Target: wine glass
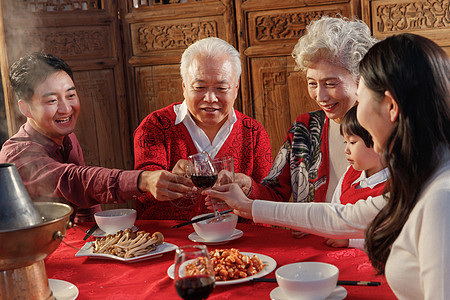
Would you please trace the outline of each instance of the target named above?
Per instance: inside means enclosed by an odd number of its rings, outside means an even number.
[[[213,166],[218,178],[215,185],[218,186],[234,182],[235,173],[234,172],[234,165],[232,156],[226,156],[221,158],[217,158],[212,161]],[[216,222],[221,220],[222,218],[215,206],[215,202],[213,199],[211,202],[215,212],[215,218],[209,222]]]
[[[190,177],[194,185],[200,189],[204,189],[212,187],[215,183],[217,179],[217,174],[214,168],[210,157],[207,152],[201,152],[196,154],[195,154],[188,157],[188,164],[186,168],[187,175]]]
[[[187,176],[191,178],[193,184],[201,190],[212,187],[215,183],[217,179],[217,173],[214,168],[210,157],[207,152],[204,151],[199,153],[192,155],[188,157],[188,163],[186,167],[186,172]],[[219,212],[214,208],[215,218],[220,217]]]
[[[210,294],[213,290],[215,286],[215,274],[209,255],[207,247],[204,245],[190,245],[177,248],[175,255],[175,265],[174,269],[175,289],[180,297],[186,300],[196,300],[207,299]]]
[[[218,178],[216,182],[216,185],[221,185],[230,183],[234,182],[235,177],[234,168],[233,157],[231,156],[224,156],[226,157],[218,158],[214,159],[212,162],[214,169],[218,176]]]

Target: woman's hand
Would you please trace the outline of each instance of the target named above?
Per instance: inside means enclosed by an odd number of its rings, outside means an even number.
[[[224,201],[229,207],[233,208],[235,214],[247,218],[252,219],[252,206],[253,200],[247,198],[238,184],[234,183],[230,184],[219,186],[203,191],[202,194],[207,194],[207,205],[213,201],[219,202]]]
[[[295,230],[292,230],[292,236],[295,238],[299,239],[304,237],[308,235],[309,233],[304,232]]]
[[[165,201],[177,199],[185,196],[188,192],[192,192],[194,188],[192,183],[190,179],[183,176],[178,175],[165,170],[158,170],[156,171],[145,171],[140,174],[138,181],[138,187],[141,191],[146,192],[150,192],[157,200],[161,201]]]
[[[242,190],[245,195],[247,195],[250,193],[252,185],[252,178],[242,173],[234,173],[234,182],[238,184],[238,185]],[[213,200],[209,196],[205,198],[205,203],[208,209],[209,210],[214,211],[215,209],[220,210],[225,210],[231,208],[223,201],[217,201],[217,199]],[[228,174],[226,172],[222,172],[219,176],[218,180],[215,185],[223,185],[228,184],[233,182],[232,177]]]
[[[209,196],[208,195],[205,199],[205,205],[206,205],[208,210],[213,211],[216,209],[219,211],[230,209],[230,208],[226,203],[226,202],[218,200],[217,198],[212,198]]]

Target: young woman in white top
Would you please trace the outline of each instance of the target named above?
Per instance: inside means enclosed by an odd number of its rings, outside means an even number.
[[[450,299],[450,181],[450,60],[444,50],[427,38],[411,34],[401,34],[387,38],[373,46],[365,56],[360,65],[361,80],[358,89],[358,104],[357,116],[360,123],[373,137],[375,150],[384,157],[390,171],[389,192],[384,198],[359,201],[352,205],[329,203],[283,203],[249,199],[234,184],[207,191],[208,196],[226,201],[239,215],[252,218],[255,222],[285,226],[333,238],[361,238],[365,236],[366,250],[373,265],[381,274],[385,274],[390,287],[399,299]]]

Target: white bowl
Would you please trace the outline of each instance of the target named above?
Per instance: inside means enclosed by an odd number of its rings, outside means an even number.
[[[327,263],[315,262],[302,262],[285,265],[279,268],[275,272],[277,282],[283,292],[289,299],[310,300],[326,299],[333,291],[336,287],[339,273],[339,269],[335,266]]]
[[[133,226],[135,222],[137,213],[135,209],[110,209],[112,210],[107,210],[95,213],[94,218],[97,224],[101,230],[108,234],[114,234],[120,230],[124,230]]]
[[[198,222],[192,224],[196,233],[202,238],[206,241],[210,242],[215,241],[219,241],[224,240],[229,237],[233,234],[237,223],[238,217],[236,214],[229,213],[222,216],[222,220],[217,222],[213,222],[209,223],[210,219]],[[197,216],[193,217],[192,220],[207,215],[207,214]]]

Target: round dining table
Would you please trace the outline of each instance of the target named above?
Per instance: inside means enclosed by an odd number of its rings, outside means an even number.
[[[175,251],[171,250],[144,260],[132,261],[122,261],[106,258],[76,255],[89,239],[84,241],[85,231],[91,227],[94,223],[82,223],[68,229],[61,245],[44,260],[48,278],[66,281],[76,286],[79,292],[77,299],[157,299],[161,300],[172,299],[180,299],[176,293],[173,280],[168,276],[168,269],[173,264]],[[242,252],[249,252],[271,257],[276,263],[276,268],[291,263],[306,261],[313,261],[331,263],[339,268],[339,280],[360,281],[376,281],[382,283],[377,286],[343,286],[347,291],[346,299],[396,299],[383,276],[376,273],[364,251],[351,248],[333,248],[325,245],[325,238],[309,234],[303,238],[295,239],[289,229],[242,223],[238,223],[236,228],[244,232],[242,236],[222,244],[207,244],[208,250],[235,248]],[[276,282],[258,282],[249,281],[236,284],[217,285],[208,299],[271,299],[270,294],[278,286]],[[157,231],[163,233],[166,243],[178,246],[197,244],[189,238],[194,231],[192,225],[175,228],[171,227],[182,222],[173,220],[137,220],[135,224],[139,229],[152,233]],[[275,278],[275,270],[263,276],[265,278]]]

